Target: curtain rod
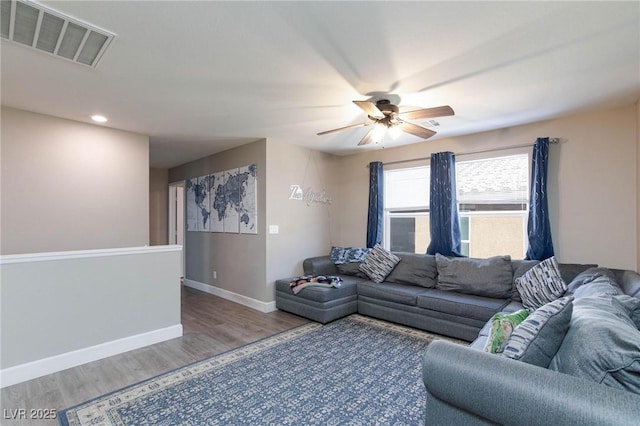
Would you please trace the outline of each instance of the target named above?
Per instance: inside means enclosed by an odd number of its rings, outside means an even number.
[[[534,143],[526,143],[528,144],[523,144],[504,147],[487,149],[483,150],[468,152],[458,153],[454,153],[454,155],[459,156],[470,155],[490,152],[499,151],[510,149],[529,147],[534,145]],[[386,165],[400,164],[410,162],[422,161],[426,160],[430,160],[430,157],[420,157],[422,158],[417,158],[387,162],[382,162],[383,166]],[[550,144],[556,144],[560,143],[560,138],[550,138],[549,141]]]

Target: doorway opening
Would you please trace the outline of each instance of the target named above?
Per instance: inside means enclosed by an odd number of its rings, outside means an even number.
[[[184,181],[169,184],[169,210],[168,214],[169,218],[169,227],[168,232],[169,240],[169,244],[181,245],[183,247],[181,261],[181,279],[184,279],[185,275],[185,249],[184,245],[185,223],[184,217],[185,213],[185,200],[184,195],[185,185]]]

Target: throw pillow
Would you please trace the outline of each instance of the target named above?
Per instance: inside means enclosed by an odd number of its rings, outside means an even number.
[[[337,265],[338,264],[346,263],[344,261],[346,250],[349,248],[341,247],[337,247],[333,246],[330,253],[330,258],[333,263]]]
[[[373,282],[382,283],[400,261],[401,259],[383,248],[378,244],[371,250],[359,267]]]
[[[563,296],[567,288],[567,286],[560,274],[555,257],[551,257],[534,266],[521,277],[515,280],[515,284],[523,304],[525,308],[532,312],[544,305],[557,299]]]
[[[573,297],[569,296],[558,299],[543,306],[535,311],[514,329],[504,347],[503,355],[513,359],[542,367],[547,368],[558,350],[570,325],[573,305]]]
[[[491,319],[491,326],[483,351],[491,353],[499,353],[503,352],[505,345],[511,334],[516,326],[526,319],[529,313],[525,308],[509,314],[501,313],[495,314]]]
[[[449,258],[440,254],[436,254],[436,261],[438,274],[437,289],[494,298],[509,298],[512,293],[513,272],[510,256],[497,256],[485,259],[471,258]]]
[[[334,264],[338,265],[348,263],[362,262],[371,249],[369,248],[336,247],[334,246],[331,251],[330,257]]]

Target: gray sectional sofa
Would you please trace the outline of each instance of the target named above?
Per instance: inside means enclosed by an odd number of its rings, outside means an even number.
[[[558,264],[560,273],[575,298],[571,324],[558,353],[565,357],[565,361],[554,360],[545,368],[482,351],[493,315],[499,312],[514,312],[524,307],[513,282],[539,262],[511,260],[507,257],[484,259],[455,259],[408,253],[394,253],[402,259],[382,283],[373,282],[359,270],[358,263],[335,265],[328,256],[310,258],[303,261],[304,273],[310,275],[339,275],[344,281],[340,288],[309,287],[296,294],[291,291],[288,278],[276,282],[276,307],[324,323],[355,312],[471,342],[469,348],[445,341],[435,341],[428,346],[423,361],[423,379],[427,392],[426,425],[508,424],[619,425],[640,425],[640,391],[624,381],[640,383],[640,341],[635,341],[635,334],[620,336],[610,332],[628,327],[629,319],[624,327],[609,324],[609,320],[623,315],[619,312],[599,314],[603,302],[595,296],[614,297],[603,285],[599,279],[578,287],[593,278],[596,265]],[[606,274],[615,284],[617,293],[640,298],[640,275],[633,271],[610,269]],[[625,366],[604,373],[604,379],[575,370],[584,365],[599,369],[602,358],[627,359]],[[591,331],[585,324],[608,324],[604,330]],[[640,306],[636,308],[636,329],[640,323]]]
[[[338,275],[344,280],[341,288],[308,288],[297,294],[293,293],[289,285],[291,279],[276,280],[276,308],[296,314],[322,323],[326,323],[356,312],[365,315],[472,342],[486,323],[496,312],[514,310],[519,306],[519,300],[513,289],[513,280],[527,271],[536,261],[511,260],[508,256],[499,256],[488,259],[449,259],[439,256],[409,253],[393,253],[402,259],[383,283],[375,283],[359,270],[359,262],[335,265],[329,256],[307,258],[302,262],[305,275]],[[580,272],[595,265],[560,264],[560,271],[565,281],[570,281]],[[477,262],[456,269],[457,262]]]
[[[599,268],[590,268],[571,280],[566,294],[574,298],[570,322],[564,336],[559,336],[560,345],[546,368],[482,351],[488,334],[489,322],[469,348],[444,341],[436,341],[428,346],[423,359],[423,379],[427,392],[426,425],[545,424],[577,425],[640,425],[640,291],[640,275],[632,271],[614,270],[610,280],[606,279],[607,273],[600,274]]]

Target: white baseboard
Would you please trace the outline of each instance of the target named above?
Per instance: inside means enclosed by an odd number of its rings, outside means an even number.
[[[193,280],[184,279],[184,285],[226,299],[243,305],[257,310],[264,313],[272,312],[277,310],[275,303],[275,301],[271,302],[264,302],[226,290]]]
[[[2,388],[87,363],[150,345],[182,336],[183,332],[182,324],[172,326],[120,339],[85,348],[43,359],[0,370],[0,388]]]

